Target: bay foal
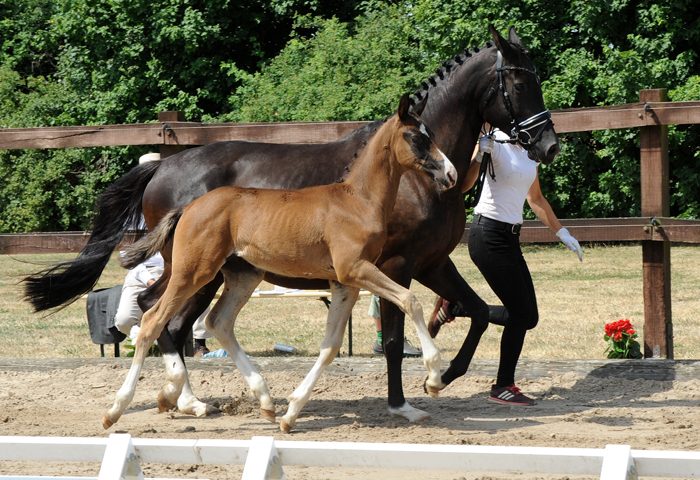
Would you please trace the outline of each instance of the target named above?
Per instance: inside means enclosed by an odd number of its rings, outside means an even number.
[[[343,183],[292,190],[245,189],[236,187],[218,187],[185,207],[167,214],[154,231],[129,248],[123,263],[128,269],[161,250],[172,257],[172,270],[165,293],[143,317],[132,366],[112,408],[103,417],[103,427],[108,428],[118,420],[132,399],[146,353],[170,319],[190,297],[222,271],[225,279],[223,294],[207,318],[206,326],[233,359],[260,403],[264,418],[275,422],[275,408],[266,383],[238,344],[234,332],[235,318],[268,271],[285,276],[329,280],[332,294],[325,335],[317,362],[304,380],[289,398],[289,408],[281,420],[281,430],[290,431],[322,372],[341,348],[346,323],[362,287],[394,303],[411,317],[417,330],[429,374],[427,385],[441,389],[439,352],[428,334],[420,304],[412,292],[393,281],[375,266],[387,236],[387,224],[394,207],[402,174],[410,169],[422,172],[435,180],[439,189],[448,189],[456,185],[457,173],[453,165],[434,143],[432,135],[419,118],[427,97],[411,113],[409,95],[403,95],[396,114],[388,119],[368,144]],[[170,388],[160,393],[159,404],[161,410],[175,404],[187,377],[184,365],[177,354],[166,359]]]

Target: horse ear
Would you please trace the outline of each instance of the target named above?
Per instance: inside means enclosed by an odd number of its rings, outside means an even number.
[[[509,43],[519,45],[524,48],[525,48],[516,32],[515,26],[513,25],[512,25],[509,30],[509,35],[508,39]]]
[[[409,115],[410,101],[410,97],[408,93],[405,93],[401,98],[398,108],[397,112],[399,117],[402,122],[404,122],[408,119]]]
[[[426,105],[428,97],[428,93],[427,91],[424,97],[421,101],[421,102],[414,106],[412,110],[412,111],[415,115],[420,116],[422,113]]]
[[[495,28],[492,24],[489,26],[492,36],[493,40],[497,48],[507,60],[512,63],[516,63],[518,59],[517,54],[509,42],[504,38],[500,34]],[[519,43],[520,41],[512,26],[509,35],[514,35],[517,39]]]

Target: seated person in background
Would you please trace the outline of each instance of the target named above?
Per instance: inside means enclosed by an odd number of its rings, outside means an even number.
[[[163,274],[164,264],[162,256],[158,253],[133,269],[126,275],[118,308],[115,317],[115,325],[119,330],[133,339],[138,335],[138,329],[134,330],[132,336],[132,327],[139,326],[143,313],[137,302],[138,295],[157,280]],[[211,309],[207,309],[193,324],[193,336],[195,340],[195,357],[200,357],[209,352],[205,340],[213,336],[204,328],[204,320]]]

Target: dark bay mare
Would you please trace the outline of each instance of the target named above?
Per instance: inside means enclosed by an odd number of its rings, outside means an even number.
[[[325,334],[317,361],[305,379],[289,398],[289,406],[279,425],[284,432],[290,431],[323,371],[332,362],[342,345],[346,324],[362,287],[394,303],[413,319],[423,348],[425,364],[429,371],[428,385],[441,387],[440,354],[429,335],[421,306],[414,294],[382,273],[375,264],[383,248],[401,177],[407,171],[417,172],[434,181],[437,190],[445,190],[456,186],[457,173],[450,161],[437,147],[430,132],[418,116],[425,104],[425,99],[410,112],[410,98],[406,93],[401,99],[396,114],[385,121],[359,156],[345,182],[293,190],[247,188],[225,186],[212,190],[186,206],[168,213],[151,233],[126,249],[122,264],[132,269],[158,252],[167,253],[172,267],[165,293],[143,316],[131,369],[111,408],[103,417],[103,427],[108,428],[118,420],[132,399],[146,354],[169,320],[189,298],[221,272],[225,279],[222,295],[206,319],[206,327],[220,342],[234,361],[260,403],[263,417],[275,422],[275,406],[265,381],[236,340],[234,329],[237,316],[268,271],[287,277],[305,277],[329,281],[332,294]],[[169,353],[164,358],[171,387],[167,393],[176,401],[188,376],[178,353]]]
[[[136,167],[118,180],[102,194],[90,241],[77,258],[26,278],[26,296],[38,312],[67,304],[93,288],[128,226],[143,214],[150,230],[169,212],[183,207],[214,188],[227,185],[262,188],[293,189],[342,181],[359,155],[381,124],[375,121],[332,143],[317,145],[284,145],[237,141],[217,143],[185,151],[164,160]],[[512,26],[507,41],[491,27],[494,43],[467,51],[444,63],[413,97],[418,102],[429,92],[430,96],[421,117],[435,134],[437,144],[455,166],[461,184],[469,166],[471,155],[484,121],[511,135],[512,139],[522,144],[532,159],[549,165],[560,150],[560,144],[544,104],[539,80],[523,44]],[[489,308],[461,277],[449,256],[462,237],[465,225],[464,200],[458,188],[439,193],[432,181],[414,172],[408,172],[402,177],[385,244],[376,266],[390,278],[406,288],[415,279],[442,297],[460,306],[473,320],[463,345],[443,378],[443,384],[465,373],[482,335],[489,323]],[[405,314],[393,304],[383,300],[381,304],[384,349],[387,361],[389,406],[411,421],[427,418],[428,414],[409,406],[404,397],[401,378]],[[187,302],[172,319],[159,338],[162,350],[174,352],[183,344],[194,321],[212,300],[224,277],[219,275]],[[265,278],[272,283],[292,288],[329,288],[326,281],[286,278],[268,274]],[[182,412],[204,415],[209,407],[195,399],[187,383],[177,403]],[[151,307],[163,293],[169,276],[170,260],[165,254],[166,265],[164,276],[142,295],[142,306]]]

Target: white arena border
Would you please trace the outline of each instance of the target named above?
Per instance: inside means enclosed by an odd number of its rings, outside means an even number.
[[[576,475],[600,475],[600,480],[634,480],[640,477],[700,478],[700,452],[636,450],[624,445],[607,445],[605,449],[483,446],[293,441],[275,441],[273,437],[255,436],[250,440],[166,439],[138,439],[126,434],[112,434],[106,438],[0,436],[0,460],[17,461],[102,462],[98,477],[0,476],[0,479],[71,479],[128,480],[145,479],[139,463],[208,464],[245,465],[242,480],[285,479],[283,466],[329,467],[365,467],[370,468],[439,470],[511,473],[530,473]]]

